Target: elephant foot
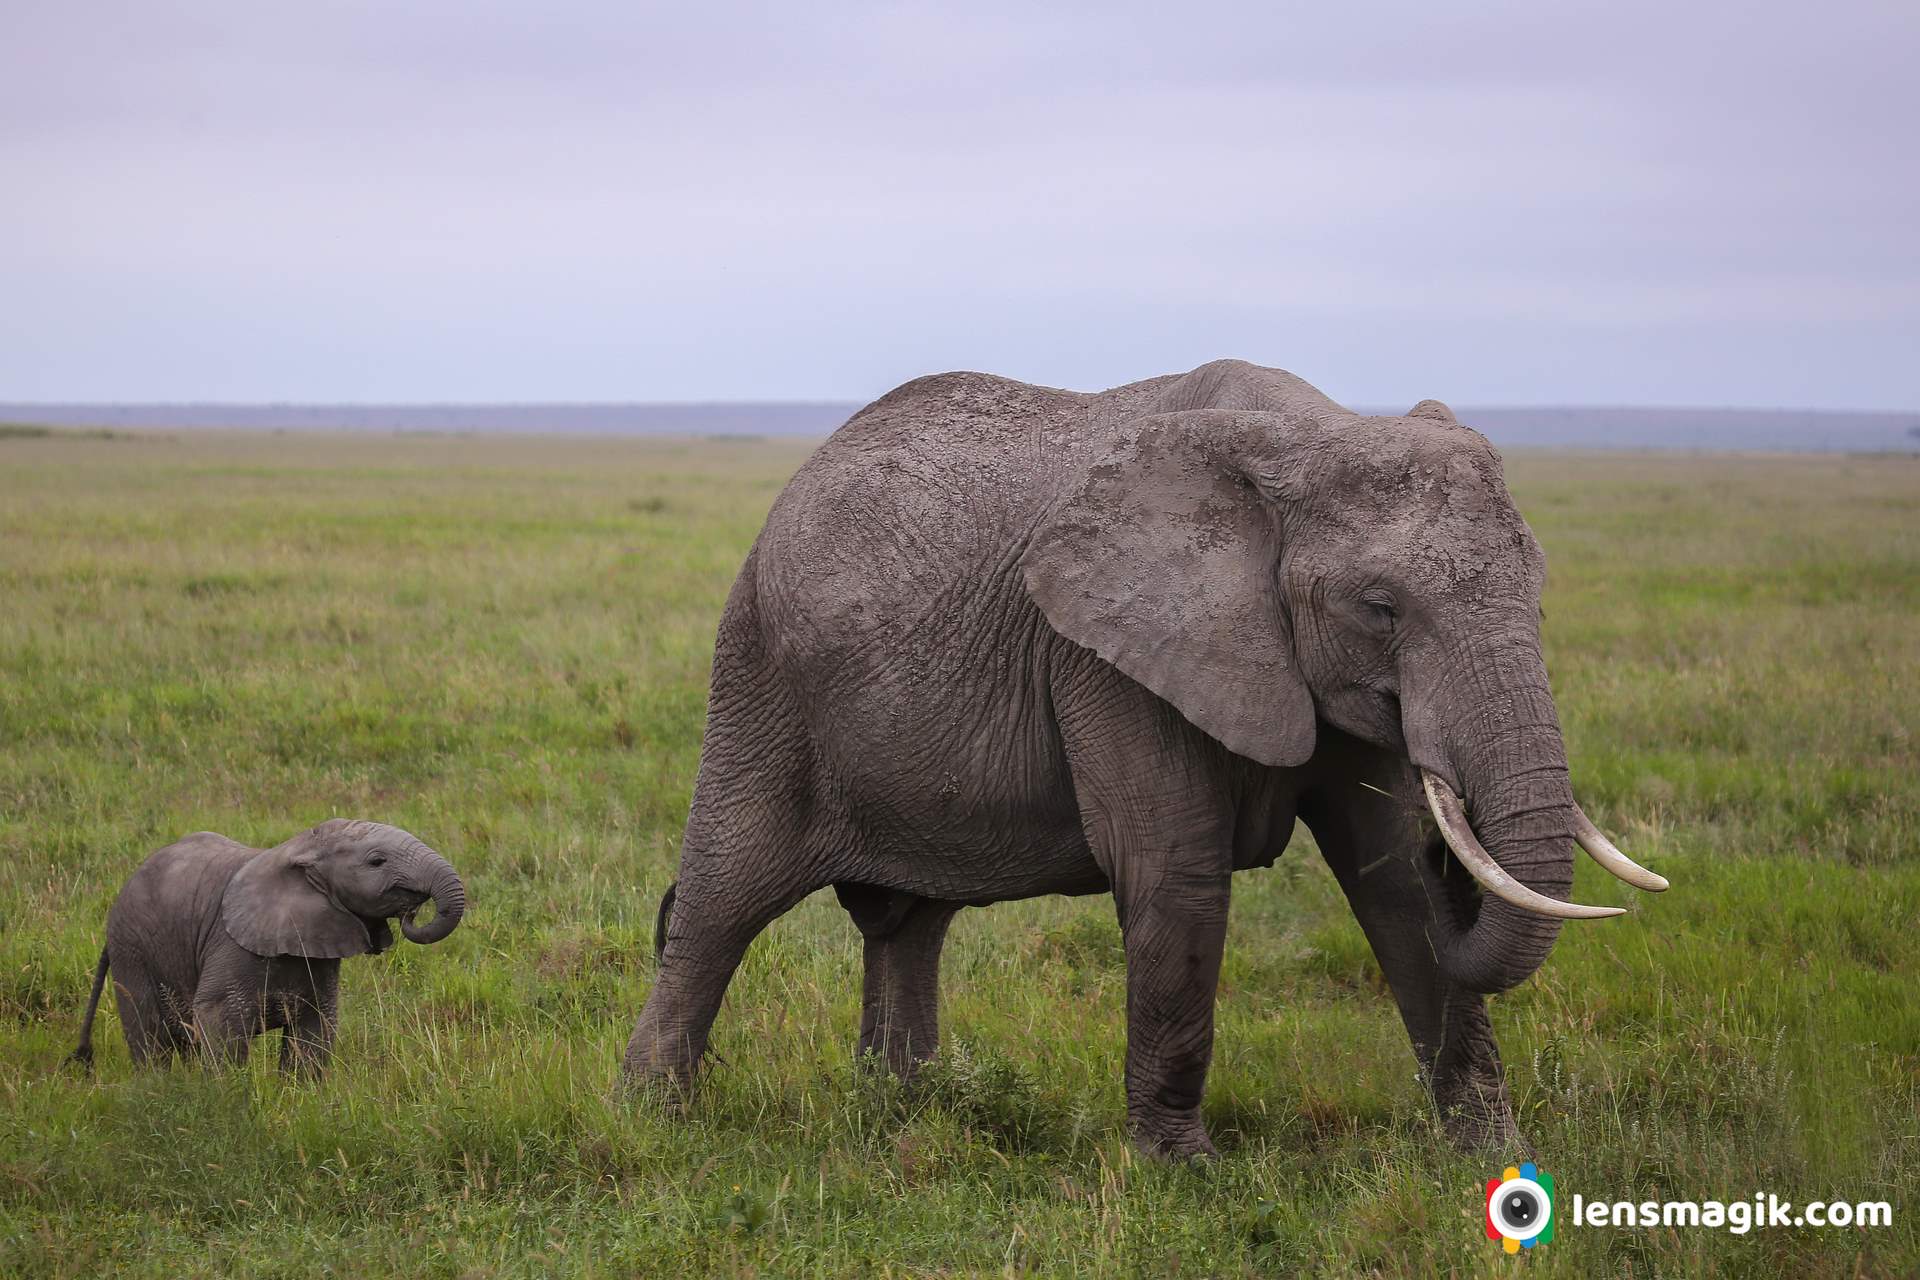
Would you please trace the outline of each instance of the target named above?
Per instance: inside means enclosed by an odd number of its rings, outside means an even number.
[[[1466,1072],[1435,1084],[1433,1096],[1445,1135],[1456,1148],[1465,1152],[1531,1155],[1533,1149],[1517,1125],[1503,1074],[1496,1064],[1489,1069]]]
[[[1145,1135],[1136,1134],[1134,1141],[1137,1150],[1148,1158],[1177,1164],[1182,1163],[1217,1160],[1220,1153],[1206,1134],[1202,1133],[1178,1137],[1150,1138]]]
[[[1219,1153],[1197,1115],[1144,1115],[1136,1113],[1130,1119],[1134,1145],[1145,1157],[1174,1163],[1218,1159]]]
[[[630,1095],[655,1093],[685,1095],[691,1092],[705,1056],[709,1018],[690,1026],[685,1018],[661,1006],[660,991],[656,987],[634,1028],[621,1060],[622,1091]]]
[[[904,1083],[911,1083],[921,1075],[923,1069],[932,1059],[932,1055],[902,1055],[888,1054],[869,1045],[860,1045],[855,1048],[853,1059],[856,1070],[877,1075],[888,1075]]]
[[[1510,1112],[1484,1113],[1456,1106],[1441,1111],[1442,1128],[1448,1139],[1457,1149],[1467,1153],[1533,1155],[1533,1148],[1519,1128]]]
[[[698,1058],[690,1059],[683,1053],[667,1055],[649,1051],[636,1037],[635,1043],[631,1044],[622,1060],[620,1086],[623,1093],[630,1097],[656,1097],[671,1103],[683,1102],[694,1090],[699,1064]]]
[[[667,1114],[683,1112],[693,1097],[695,1078],[691,1072],[676,1072],[657,1070],[636,1070],[623,1066],[618,1088],[619,1096],[632,1103],[641,1103]]]

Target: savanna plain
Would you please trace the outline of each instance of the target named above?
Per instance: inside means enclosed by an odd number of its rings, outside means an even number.
[[[0,430],[0,1276],[533,1276],[1131,1274],[1913,1275],[1920,1255],[1920,459],[1515,453],[1509,480],[1549,556],[1546,651],[1582,802],[1632,855],[1672,878],[1671,893],[1639,896],[1583,860],[1576,895],[1633,907],[1625,918],[1570,926],[1541,974],[1492,1006],[1520,1118],[1562,1198],[1890,1201],[1892,1227],[1723,1230],[1560,1225],[1552,1242],[1512,1260],[1484,1237],[1483,1184],[1505,1161],[1450,1151],[1429,1115],[1405,1035],[1363,937],[1303,829],[1274,868],[1237,876],[1206,1115],[1225,1158],[1209,1167],[1166,1167],[1135,1158],[1123,1133],[1124,966],[1110,899],[1046,899],[961,913],[946,953],[942,1058],[910,1089],[856,1065],[858,937],[829,892],[808,900],[755,944],[715,1028],[716,1062],[684,1114],[617,1090],[617,1060],[651,978],[653,910],[670,877],[697,761],[713,630],[732,576],[805,444],[775,440],[593,440],[213,434],[115,436]],[[441,848],[468,879],[473,906],[449,941],[346,962],[338,1063],[319,1083],[281,1080],[267,1051],[242,1072],[132,1071],[109,1001],[92,1079],[65,1068],[113,893],[149,850],[196,829],[267,845],[332,814],[397,822]]]

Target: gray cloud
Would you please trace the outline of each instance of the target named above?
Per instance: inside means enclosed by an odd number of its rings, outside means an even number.
[[[1747,5],[1265,5],[703,5],[445,3],[288,5],[14,5],[0,22],[0,281],[0,398],[551,399],[867,396],[921,371],[979,366],[1064,385],[1101,386],[1227,354],[1288,366],[1350,401],[1750,403],[1902,408],[1920,405],[1920,256],[1908,65],[1920,44],[1920,11],[1908,3],[1797,10]]]

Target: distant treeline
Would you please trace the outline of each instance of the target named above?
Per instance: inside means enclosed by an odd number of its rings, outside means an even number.
[[[741,402],[682,404],[367,405],[124,404],[0,404],[0,423],[138,430],[229,429],[455,434],[781,436],[825,435],[841,424],[859,405],[839,402]],[[1455,408],[1459,417],[1503,446],[1650,449],[1880,452],[1920,450],[1920,413],[1549,406],[1541,407]]]

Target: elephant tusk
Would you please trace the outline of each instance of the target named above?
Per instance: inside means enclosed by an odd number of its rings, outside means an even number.
[[[1541,894],[1522,884],[1511,875],[1482,847],[1468,823],[1460,800],[1447,785],[1424,768],[1421,772],[1423,788],[1430,808],[1447,845],[1474,879],[1488,891],[1514,907],[1547,917],[1562,919],[1598,919],[1624,914],[1624,908],[1591,906],[1560,901]]]
[[[1670,887],[1667,879],[1637,864],[1617,848],[1576,805],[1576,840],[1580,847],[1604,869],[1622,881],[1641,889],[1661,893]]]

